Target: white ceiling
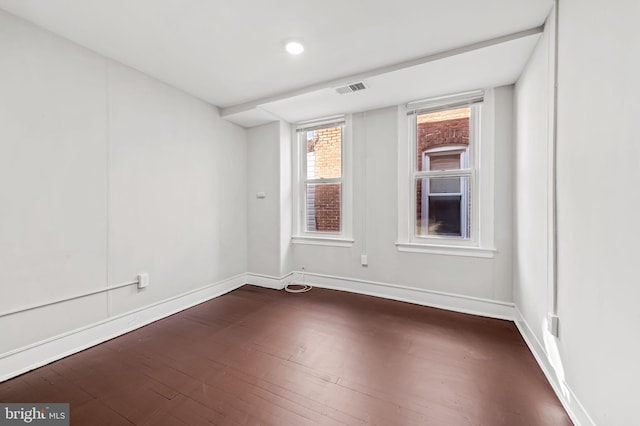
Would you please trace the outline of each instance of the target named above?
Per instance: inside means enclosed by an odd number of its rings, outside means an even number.
[[[228,119],[246,127],[251,127],[280,117],[292,123],[333,115],[363,111],[446,94],[506,85],[515,82],[541,34],[535,33],[517,39],[432,61],[387,72],[376,73],[363,79],[355,79],[365,83],[368,88],[363,91],[339,95],[332,84],[324,85],[295,93],[278,96],[240,106],[222,109],[222,115]]]
[[[451,91],[513,83],[517,78],[537,39],[537,35],[527,35],[472,51],[434,61],[432,55],[541,26],[554,0],[242,0],[0,0],[1,8],[93,50],[146,73],[222,108],[223,115],[242,125],[249,126],[272,120],[274,116],[296,121],[314,116],[368,109]],[[367,91],[339,96],[328,90],[342,80],[346,84],[361,75],[371,87]],[[307,50],[301,55],[293,58],[283,50],[284,43],[291,39],[301,40]]]

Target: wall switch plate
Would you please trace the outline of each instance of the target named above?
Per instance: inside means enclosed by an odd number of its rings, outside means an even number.
[[[367,266],[368,264],[368,258],[366,254],[362,254],[361,257],[361,265],[363,266]]]
[[[559,337],[559,317],[556,315],[552,314],[548,314],[548,329],[549,333],[556,337]]]
[[[147,287],[149,284],[149,274],[147,273],[143,273],[138,275],[138,287],[139,289]]]

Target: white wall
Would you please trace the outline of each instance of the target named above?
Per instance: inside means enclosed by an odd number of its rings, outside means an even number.
[[[549,200],[550,158],[553,134],[552,122],[554,74],[553,62],[554,42],[554,24],[552,15],[545,26],[545,30],[515,87],[516,133],[514,155],[514,261],[513,275],[514,301],[538,341],[543,347],[546,328],[546,314],[553,310],[552,301],[547,299],[553,284],[549,278],[549,235],[548,231],[550,224],[548,216],[551,200]]]
[[[506,302],[511,302],[511,209],[510,168],[512,129],[511,124],[512,86],[499,88],[495,91],[496,103],[496,160],[494,201],[495,221],[495,243],[498,251],[493,259],[414,253],[399,252],[395,245],[397,238],[397,155],[398,115],[395,107],[369,111],[353,115],[354,197],[354,237],[355,243],[353,247],[333,247],[299,244],[293,244],[294,269],[299,270],[304,266],[307,272],[399,285],[422,290],[437,291]],[[369,266],[363,267],[360,263],[360,254],[367,254]]]
[[[143,291],[130,287],[0,318],[0,354],[236,275],[246,272],[246,131],[219,118],[216,108],[124,66],[118,64],[0,11],[0,313],[133,280],[139,272],[149,272],[152,284]]]
[[[252,128],[248,132],[247,156],[248,178],[247,206],[248,252],[248,272],[276,277],[280,277],[280,184],[279,167],[280,145],[280,126],[279,122],[275,122]],[[256,194],[264,191],[266,198],[258,199]]]
[[[515,106],[514,189],[514,233],[513,290],[516,309],[516,323],[573,420],[579,424],[590,422],[584,410],[574,398],[570,397],[570,387],[565,381],[563,364],[558,348],[559,339],[549,332],[548,316],[555,313],[556,297],[554,271],[554,204],[553,194],[554,116],[555,53],[555,10],[551,10],[546,22],[544,32],[515,86]]]
[[[248,238],[248,272],[266,276],[266,278],[280,278],[292,272],[291,247],[292,194],[291,183],[291,129],[288,123],[281,121],[267,124],[249,129],[248,136],[247,164],[248,168],[247,220]],[[256,194],[264,191],[266,198],[258,199]],[[257,284],[264,284],[264,281],[253,281]],[[268,285],[279,285],[274,282]]]
[[[140,294],[132,287],[112,292],[112,313],[119,313],[221,280],[246,271],[246,151],[244,130],[218,118],[214,107],[121,65],[110,63],[108,70],[110,170],[109,179],[110,275],[112,283],[127,281],[140,269],[149,272],[153,285]]]
[[[515,210],[517,219],[515,230],[514,294],[516,304],[537,345],[542,363],[550,366],[564,402],[580,424],[617,425],[637,423],[636,391],[640,373],[640,341],[638,337],[640,288],[634,267],[640,230],[635,224],[640,203],[640,193],[635,186],[640,180],[640,148],[633,124],[640,113],[636,95],[640,92],[640,57],[632,47],[640,43],[637,20],[640,15],[640,4],[634,1],[615,1],[604,7],[597,1],[561,0],[559,4],[558,50],[557,157],[557,222],[557,313],[560,318],[558,339],[545,332],[545,315],[553,310],[553,283],[549,269],[554,264],[547,261],[553,224],[547,214],[551,195],[546,179],[549,174],[553,143],[550,115],[553,111],[553,24],[549,26],[516,86],[517,129]]]
[[[279,160],[280,188],[280,268],[279,275],[283,276],[293,270],[293,263],[291,243],[292,232],[293,196],[292,189],[292,139],[290,124],[280,120],[280,134],[279,143],[280,151]]]
[[[638,20],[640,16],[640,3],[634,0],[616,0],[605,4],[592,0],[562,0],[560,4],[559,45],[557,170],[558,188],[558,311],[560,318],[560,348],[567,382],[598,425],[634,424],[638,422],[637,388],[640,377],[640,343],[638,328],[640,324],[640,287],[636,268],[640,230],[637,224],[640,207],[640,147],[636,123],[640,114],[638,99],[640,92],[640,65]]]

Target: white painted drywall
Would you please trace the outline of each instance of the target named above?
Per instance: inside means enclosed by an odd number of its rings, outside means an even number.
[[[514,132],[514,86],[505,86],[494,89],[494,134],[495,140],[493,160],[493,183],[494,187],[493,214],[493,222],[494,242],[498,252],[493,260],[493,293],[491,299],[513,302],[512,272],[513,260],[513,224],[514,220],[513,205],[513,180],[514,166],[513,162]]]
[[[244,130],[218,118],[216,108],[122,65],[109,62],[108,72],[110,167],[110,283],[129,281],[140,269],[150,274],[152,284],[142,292],[132,287],[115,290],[111,293],[111,314],[117,314],[191,290],[195,289],[246,271],[246,184]]]
[[[279,121],[248,129],[247,157],[248,195],[247,229],[248,235],[248,272],[275,278],[289,274],[292,270],[291,231],[292,227],[291,130],[290,124],[283,121]],[[257,192],[264,192],[267,198],[257,198]]]
[[[289,273],[293,270],[293,257],[291,245],[293,212],[292,173],[292,144],[291,125],[284,121],[280,121],[279,156],[280,199],[279,214],[280,212],[280,268],[279,275],[282,276]]]
[[[0,317],[0,354],[117,315],[247,271],[246,252],[246,131],[219,118],[216,108],[168,86],[0,11],[0,313],[132,280],[139,272],[150,272],[151,285],[142,292],[132,287],[14,315]]]
[[[307,272],[373,281],[502,301],[511,301],[511,217],[510,162],[496,161],[494,206],[495,218],[495,243],[498,251],[493,259],[399,252],[395,245],[397,238],[397,150],[398,120],[397,109],[393,107],[353,114],[354,200],[354,247],[334,247],[298,244],[293,244],[294,269],[299,270],[304,266]],[[494,159],[511,159],[511,128],[512,86],[496,89],[496,138],[495,151],[501,153]],[[360,254],[367,254],[369,266],[363,267],[360,263]]]
[[[557,180],[558,186],[557,226],[558,232],[558,313],[560,317],[560,347],[567,382],[597,425],[625,425],[638,423],[637,395],[640,376],[640,341],[638,329],[640,325],[640,288],[637,269],[640,229],[637,224],[640,207],[640,146],[636,124],[639,116],[640,64],[638,20],[640,16],[640,3],[634,0],[616,0],[605,4],[594,0],[561,0],[559,18]]]
[[[640,57],[632,47],[640,43],[636,22],[640,14],[640,4],[632,1],[617,1],[604,7],[595,1],[562,0],[559,4],[557,138],[557,223],[557,311],[560,321],[558,338],[554,338],[545,329],[547,312],[554,310],[548,246],[553,225],[545,212],[549,205],[549,160],[552,147],[552,113],[554,23],[548,26],[528,65],[516,85],[516,159],[515,210],[517,221],[515,228],[514,294],[516,305],[555,369],[562,397],[581,423],[604,425],[632,424],[637,422],[636,391],[640,373],[640,340],[636,338],[640,312],[637,308],[640,292],[634,267],[640,230],[635,226],[640,197],[635,184],[640,181],[640,149],[633,124],[640,113],[636,95],[640,92]]]
[[[546,314],[553,308],[548,300],[548,286],[552,285],[548,279],[548,225],[549,194],[548,188],[550,172],[549,152],[552,148],[552,125],[550,114],[553,107],[553,35],[554,25],[552,16],[546,25],[545,30],[515,87],[515,123],[516,133],[514,153],[514,239],[513,276],[514,301],[538,340],[543,346],[546,327]]]
[[[280,217],[280,178],[279,174],[280,156],[280,125],[278,121],[249,129],[247,143],[247,200],[248,272],[276,277],[280,277],[280,230],[281,226]],[[265,192],[265,198],[257,198],[257,192]]]
[[[107,159],[105,71],[106,60],[0,11],[0,313],[106,286],[107,232]],[[53,306],[40,313],[30,312],[17,316],[0,318],[3,337],[0,341],[0,353],[24,344],[103,318],[106,314],[106,299],[93,297],[70,305],[75,315],[67,315],[69,307]]]

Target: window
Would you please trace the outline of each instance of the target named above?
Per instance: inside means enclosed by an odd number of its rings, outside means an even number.
[[[471,190],[474,176],[473,163],[470,151],[476,143],[473,130],[477,113],[472,111],[477,106],[466,106],[461,108],[452,108],[430,112],[416,112],[411,115],[411,122],[414,127],[412,144],[415,148],[413,175],[415,202],[414,236],[419,238],[440,237],[454,238],[468,240],[472,237],[471,204]]]
[[[343,124],[338,124],[311,130],[301,130],[300,135],[301,141],[306,150],[303,167],[305,198],[306,205],[304,211],[306,232],[340,233],[341,229],[342,167],[342,142]]]
[[[299,190],[296,205],[298,211],[297,232],[293,242],[302,242],[313,243],[321,240],[325,242],[336,241],[340,243],[350,243],[348,220],[350,216],[350,203],[348,197],[350,190],[350,184],[345,178],[347,174],[345,165],[346,149],[346,119],[334,119],[328,121],[307,123],[296,128],[296,152]]]
[[[492,173],[481,175],[478,166],[482,151],[492,148],[492,144],[480,140],[483,133],[485,92],[478,91],[410,103],[399,108],[399,120],[406,131],[400,131],[398,145],[398,212],[398,249],[402,251],[432,252],[442,254],[456,254],[485,257],[492,256],[492,231],[492,227],[489,223],[492,209],[488,202],[491,198]],[[491,164],[488,158],[485,164]]]

